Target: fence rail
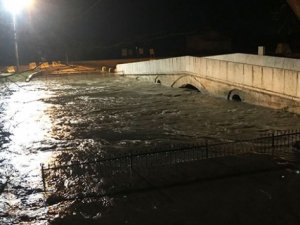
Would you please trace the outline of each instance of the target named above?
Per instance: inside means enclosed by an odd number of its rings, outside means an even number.
[[[43,183],[45,191],[58,193],[67,190],[68,194],[75,195],[79,193],[85,193],[85,196],[89,196],[89,193],[102,193],[104,189],[106,194],[111,187],[121,186],[121,189],[128,189],[130,185],[144,183],[136,180],[140,171],[147,171],[153,173],[160,173],[160,171],[168,169],[173,170],[174,168],[184,164],[196,162],[201,160],[246,154],[251,153],[271,155],[279,155],[285,152],[300,151],[300,131],[296,130],[290,130],[288,131],[278,131],[268,132],[257,138],[245,140],[222,143],[211,143],[208,141],[191,145],[177,146],[173,146],[165,150],[159,150],[135,153],[132,152],[124,155],[118,155],[88,162],[70,162],[67,164],[54,163],[47,166],[41,165]],[[118,184],[113,184],[112,179],[118,180]],[[104,186],[106,181],[107,187]],[[101,188],[98,190],[100,184]]]

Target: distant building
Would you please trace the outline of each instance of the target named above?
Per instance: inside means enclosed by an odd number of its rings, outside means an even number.
[[[186,50],[188,54],[198,54],[202,55],[209,54],[223,53],[227,53],[231,51],[231,39],[217,32],[213,31],[210,31],[203,34],[201,34],[191,35],[186,37]]]
[[[121,52],[121,57],[126,58],[130,58],[135,57],[139,58],[144,57],[148,57],[152,58],[157,57],[168,57],[186,55],[188,54],[193,55],[209,55],[223,53],[230,53],[232,49],[231,48],[231,39],[226,36],[214,31],[209,30],[208,32],[203,32],[202,34],[186,35],[182,34],[173,36],[172,35],[143,42],[140,42],[134,45],[131,43],[127,45],[124,45],[119,48],[119,52]]]

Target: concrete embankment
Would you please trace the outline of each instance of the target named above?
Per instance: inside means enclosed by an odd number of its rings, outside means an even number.
[[[78,65],[94,67],[102,67],[104,66],[110,68],[115,68],[117,64],[130,63],[140,61],[144,61],[148,59],[149,58],[133,58],[129,59],[125,58],[124,59],[120,59],[102,60],[95,60],[79,61],[75,61],[71,63],[74,65]]]
[[[9,74],[0,75],[0,83],[3,82],[3,83],[10,82],[24,82],[24,81],[28,82],[32,80],[33,78],[42,74],[42,71],[26,71],[24,72]]]
[[[200,92],[227,99],[246,102],[252,104],[260,105],[278,109],[282,109],[300,114],[300,60],[276,57],[251,55],[247,54],[230,54],[208,57],[194,57],[188,56],[123,64],[117,65],[116,71],[120,74],[131,76],[139,79],[143,79],[173,87],[196,87]]]

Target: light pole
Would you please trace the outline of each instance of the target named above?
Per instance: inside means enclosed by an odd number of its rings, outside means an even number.
[[[16,24],[16,15],[14,14],[12,15],[13,19],[13,26],[14,38],[14,42],[15,52],[16,62],[17,72],[21,71],[20,70],[19,54],[18,47],[17,35]]]
[[[13,21],[14,42],[15,51],[16,63],[17,72],[21,71],[20,70],[20,66],[19,55],[18,44],[17,29],[16,21],[17,14],[19,13],[24,9],[32,5],[33,1],[34,0],[2,0],[4,5],[7,10],[11,13]]]

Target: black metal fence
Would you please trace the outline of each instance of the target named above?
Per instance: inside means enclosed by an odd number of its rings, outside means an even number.
[[[165,150],[159,150],[135,153],[130,153],[123,155],[118,155],[88,162],[69,162],[65,164],[54,163],[47,166],[41,164],[43,183],[45,191],[69,199],[77,198],[79,196],[83,197],[108,195],[114,193],[118,193],[124,190],[138,189],[155,185],[150,183],[151,177],[159,175],[162,177],[166,175],[167,170],[168,176],[172,175],[176,176],[176,168],[183,166],[190,165],[201,160],[231,156],[242,155],[246,155],[250,153],[272,155],[279,155],[289,152],[300,150],[300,131],[294,130],[288,131],[277,131],[265,133],[260,137],[253,139],[222,143],[212,143],[206,141],[192,145],[178,146],[173,146]]]

